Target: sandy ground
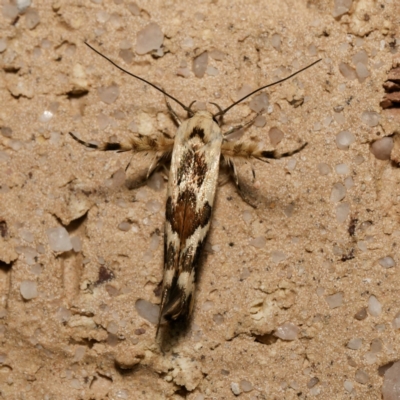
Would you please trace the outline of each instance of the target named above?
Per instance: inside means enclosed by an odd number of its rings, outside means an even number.
[[[397,132],[400,122],[398,109],[382,110],[383,84],[398,55],[400,12],[393,1],[354,0],[350,13],[334,19],[334,1],[274,0],[241,2],[236,0],[181,2],[152,0],[129,5],[127,1],[37,1],[24,13],[9,19],[9,4],[4,0],[0,24],[0,231],[0,398],[9,399],[253,399],[380,399],[383,380],[381,367],[399,359],[400,334],[393,322],[400,310],[399,239],[400,170],[390,161],[378,161],[370,152],[370,142]],[[255,88],[285,76],[321,57],[321,63],[291,80],[268,90],[269,104],[265,126],[252,126],[244,137],[272,149],[268,133],[273,126],[285,133],[278,150],[292,149],[307,140],[309,146],[292,158],[265,163],[253,161],[259,204],[255,210],[242,200],[232,182],[219,187],[197,292],[193,318],[186,332],[171,332],[163,352],[155,339],[155,325],[138,314],[138,300],[158,304],[157,290],[163,274],[163,229],[166,188],[161,171],[151,183],[130,191],[123,182],[152,161],[149,157],[135,156],[125,176],[124,170],[132,155],[88,151],[70,138],[69,130],[86,140],[126,139],[135,129],[148,135],[160,129],[175,134],[162,94],[122,73],[86,47],[84,39],[132,72],[159,84],[185,104],[195,100],[229,106],[244,85]],[[164,34],[162,57],[135,54],[136,34],[150,22],[156,22]],[[338,69],[342,61],[354,69],[352,57],[364,49],[369,76],[364,80],[346,78]],[[76,250],[55,252],[50,246],[47,229],[65,227],[72,239]],[[192,74],[192,60],[203,51],[219,55],[209,59],[210,72],[200,79]],[[248,101],[226,114],[226,129],[251,117]],[[337,149],[336,135],[347,130],[356,138],[347,150]],[[108,104],[101,100],[101,90],[112,85],[118,88],[120,94]],[[378,123],[369,127],[361,117],[366,110],[381,114]],[[332,190],[339,182],[347,193],[339,199],[331,199]],[[276,337],[289,322],[293,341]],[[390,256],[396,265],[385,269],[378,260]],[[349,210],[343,221],[337,219],[337,211]],[[248,164],[242,166],[245,176],[250,176]]]

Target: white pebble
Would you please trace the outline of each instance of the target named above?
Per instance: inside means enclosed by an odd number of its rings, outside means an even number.
[[[136,3],[130,2],[132,3],[128,3],[127,6],[128,10],[135,16],[140,16],[140,11],[141,11],[139,7],[138,7]]]
[[[72,248],[72,244],[69,235],[67,231],[64,227],[57,227],[55,228],[51,228],[46,231],[51,249],[54,251],[61,252],[70,251]]]
[[[80,252],[82,249],[82,242],[80,238],[81,237],[76,236],[72,236],[74,237],[71,237],[71,242],[74,252]]]
[[[243,210],[242,216],[243,220],[247,223],[250,223],[252,220],[253,219],[251,211],[245,210],[244,212]]]
[[[34,237],[32,233],[30,231],[23,229],[21,230],[20,230],[19,234],[21,238],[22,239],[29,243],[32,243],[34,241]]]
[[[371,295],[369,298],[368,303],[368,310],[371,315],[375,317],[381,315],[382,311],[382,306],[381,304],[375,296]]]
[[[208,52],[203,52],[203,53],[196,57],[193,61],[192,68],[193,72],[196,77],[201,78],[203,77],[207,68],[208,62]]]
[[[154,213],[156,213],[160,211],[162,207],[161,203],[159,201],[155,200],[149,200],[146,204],[146,208],[149,212]]]
[[[102,113],[100,113],[99,115],[98,113],[97,120],[98,126],[100,130],[104,130],[106,128],[110,125],[111,125],[111,120],[109,117]]]
[[[388,256],[381,258],[378,261],[381,266],[385,268],[391,268],[395,266],[396,265],[394,259],[392,257]]]
[[[395,317],[392,322],[392,325],[393,329],[399,329],[400,327],[400,312],[398,312],[395,316]]]
[[[25,300],[30,300],[36,298],[38,295],[36,282],[28,280],[26,280],[21,282],[20,287],[20,292],[22,296]]]
[[[127,39],[123,39],[119,44],[119,48],[122,50],[127,50],[132,48],[132,43],[131,41]]]
[[[275,147],[276,146],[281,142],[284,136],[284,134],[280,129],[276,127],[272,127],[269,131],[268,135],[269,135],[271,145]]]
[[[40,18],[39,14],[37,10],[33,8],[30,8],[26,11],[25,16],[25,20],[27,28],[31,30],[35,28],[40,22]]]
[[[260,112],[264,110],[267,110],[269,104],[269,100],[267,94],[263,92],[263,93],[260,94],[253,97],[252,98],[249,104],[250,109],[255,112]]]
[[[380,121],[380,114],[376,113],[378,112],[370,111],[364,111],[361,116],[361,119],[364,124],[370,126],[370,127],[374,127],[378,125]]]
[[[361,338],[354,338],[349,341],[347,345],[348,348],[353,350],[357,350],[361,348],[363,339]]]
[[[348,150],[349,146],[353,143],[355,142],[355,138],[354,134],[353,134],[348,131],[341,131],[336,137],[336,144],[339,149],[344,150]]]
[[[158,247],[160,242],[160,237],[156,232],[152,234],[149,247],[150,250],[153,251],[157,250]]]
[[[340,175],[346,175],[350,173],[349,168],[347,164],[341,163],[343,164],[337,164],[335,167],[336,173]]]
[[[277,51],[281,51],[281,37],[280,35],[275,33],[275,34],[272,35],[271,39],[271,43],[272,45]]]
[[[263,127],[265,126],[267,121],[265,116],[261,115],[260,115],[256,117],[254,121],[254,126],[259,127]]]
[[[212,58],[218,61],[220,61],[224,60],[225,56],[225,52],[224,54],[222,51],[215,49],[209,53]]]
[[[331,309],[336,308],[341,306],[343,301],[343,292],[339,292],[332,295],[328,296],[325,297],[325,299]]]
[[[334,9],[332,15],[333,13],[334,18],[340,17],[342,15],[348,12],[350,9],[352,5],[352,0],[335,0],[334,5]]]
[[[347,218],[349,214],[350,210],[350,204],[346,202],[339,204],[336,208],[336,216],[337,222],[341,223],[345,221]]]
[[[144,28],[137,33],[136,52],[141,55],[152,51],[156,51],[160,49],[163,43],[164,36],[158,24],[151,22]]]
[[[297,164],[297,160],[295,159],[290,159],[287,163],[286,167],[288,171],[294,171],[295,168]]]
[[[353,383],[351,381],[347,380],[344,383],[344,387],[347,392],[351,393],[353,391],[354,387]]]
[[[359,82],[362,83],[366,78],[370,76],[370,72],[369,71],[365,65],[361,63],[357,63],[356,68],[356,72]]]
[[[391,367],[387,369],[384,375],[384,379],[382,387],[383,400],[396,400],[400,399],[400,361],[396,361]]]
[[[216,68],[212,66],[208,66],[206,70],[206,74],[210,76],[217,76],[219,74],[219,70]]]
[[[347,189],[351,189],[354,185],[354,181],[352,177],[351,176],[346,178],[345,179],[344,184],[346,188]]]
[[[356,65],[359,63],[366,65],[368,64],[368,56],[365,50],[361,50],[352,56],[352,62],[355,66]]]
[[[23,254],[25,259],[25,262],[29,265],[33,265],[37,262],[36,259],[38,256],[38,254],[36,250],[30,247],[26,246],[17,246],[15,249],[18,254]]]
[[[264,236],[260,236],[250,240],[249,243],[252,246],[258,248],[264,248],[266,245],[266,239]]]
[[[298,334],[300,330],[299,327],[294,324],[290,322],[287,322],[283,324],[279,326],[278,326],[274,333],[274,335],[283,340],[291,341],[296,339]]]
[[[238,383],[234,382],[232,382],[231,385],[231,389],[234,395],[236,396],[240,395],[241,391]]]
[[[340,182],[334,184],[331,192],[330,199],[331,202],[338,202],[344,199],[345,196],[347,191],[345,186],[341,183]]]
[[[119,95],[119,86],[114,83],[107,87],[102,87],[98,88],[98,93],[101,101],[102,101],[107,104],[111,104],[115,102]]]
[[[147,301],[143,299],[138,299],[135,304],[135,307],[137,311],[140,316],[148,321],[153,324],[157,324],[159,315],[160,309],[159,305],[156,305]]]
[[[194,46],[194,40],[190,37],[185,37],[181,43],[182,48],[189,49],[193,48]]]
[[[371,154],[372,153],[377,159],[382,160],[386,160],[390,159],[391,153],[394,146],[393,138],[389,137],[385,137],[374,141],[370,147]]]

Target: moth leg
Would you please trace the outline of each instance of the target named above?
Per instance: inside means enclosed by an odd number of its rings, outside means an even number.
[[[245,129],[253,124],[258,116],[261,115],[261,112],[258,112],[255,117],[248,122],[246,123],[235,126],[228,130],[227,132],[223,133],[224,138],[225,137],[231,134],[236,131],[241,129]]]
[[[263,150],[255,143],[251,142],[247,143],[243,142],[233,142],[223,141],[221,150],[224,156],[233,157],[250,158],[254,158],[264,162],[268,162],[268,159],[279,159],[285,157],[289,157],[299,152],[305,148],[307,144],[307,142],[304,143],[299,147],[293,150],[281,153],[276,150]]]
[[[133,145],[127,142],[120,143],[106,142],[102,142],[98,144],[91,143],[84,141],[79,138],[74,134],[71,132],[69,132],[70,136],[76,141],[82,145],[86,147],[102,151],[113,151],[124,152],[128,151],[133,150],[132,146]]]
[[[172,117],[174,121],[178,127],[181,125],[181,121],[176,113],[172,107],[167,97],[165,96],[164,95],[168,111]]]

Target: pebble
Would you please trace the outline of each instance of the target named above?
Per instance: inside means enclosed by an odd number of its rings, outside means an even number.
[[[353,143],[355,142],[355,138],[354,134],[353,134],[348,131],[342,131],[336,135],[336,144],[339,149],[344,150],[348,150],[349,146]]]
[[[0,38],[0,53],[4,52],[7,48],[7,39],[5,38]]]
[[[345,175],[349,174],[350,171],[348,165],[343,163],[341,164],[337,164],[335,167],[336,173],[340,175]]]
[[[284,134],[280,129],[276,127],[272,127],[269,131],[268,135],[269,135],[271,145],[275,147],[276,146],[281,142],[284,136]]]
[[[307,386],[310,390],[312,388],[319,383],[319,378],[315,377],[314,377],[310,379],[307,384]]]
[[[279,326],[278,326],[274,333],[275,336],[283,340],[291,341],[296,339],[299,332],[299,327],[294,324],[290,322],[287,322],[283,324]]]
[[[118,229],[124,232],[126,232],[130,230],[131,226],[131,224],[129,222],[125,221],[123,222],[122,222],[118,225]]]
[[[20,287],[20,292],[22,296],[25,300],[30,300],[36,298],[38,295],[36,282],[28,280],[26,280],[21,282]]]
[[[140,11],[141,11],[139,7],[138,7],[136,3],[130,2],[132,3],[128,3],[127,6],[128,10],[135,16],[140,16]]]
[[[48,237],[50,248],[54,251],[61,252],[70,251],[72,248],[72,244],[69,235],[67,231],[64,227],[57,227],[55,228],[51,228],[46,231]]]
[[[150,52],[159,50],[163,44],[164,36],[158,24],[151,22],[145,27],[137,33],[136,49],[136,53],[142,55]]]
[[[18,15],[19,11],[17,6],[14,4],[10,4],[4,3],[2,6],[2,14],[4,18],[9,19],[13,21]]]
[[[271,44],[277,51],[281,51],[281,36],[278,34],[276,33],[272,35],[271,40]]]
[[[395,262],[392,257],[388,256],[381,258],[378,261],[381,266],[385,268],[391,268],[395,266],[396,265]]]
[[[380,119],[380,114],[376,113],[378,112],[370,111],[364,111],[361,116],[361,119],[364,124],[369,126],[372,127],[379,125]]]
[[[366,384],[369,380],[369,376],[364,370],[360,369],[356,370],[355,379],[358,383],[362,384]]]
[[[324,175],[328,175],[331,171],[331,167],[328,164],[324,163],[319,163],[317,166],[317,168],[320,174],[324,176]]]
[[[334,184],[332,189],[330,197],[330,201],[335,203],[340,201],[343,200],[346,195],[347,191],[346,187],[341,183],[339,182]]]
[[[106,87],[102,87],[98,88],[98,94],[100,98],[101,101],[107,104],[111,104],[115,102],[119,95],[119,87],[117,84],[113,83],[110,86]]]
[[[371,315],[375,317],[381,315],[382,311],[382,306],[381,304],[375,296],[371,295],[369,298],[368,303],[368,310]]]
[[[343,292],[339,292],[332,295],[328,296],[325,297],[326,303],[327,301],[329,307],[332,309],[336,308],[341,306],[343,301]]]
[[[351,381],[347,380],[344,383],[344,387],[347,392],[351,393],[353,391],[354,387],[353,383]]]
[[[348,80],[353,80],[357,78],[356,71],[354,68],[349,65],[345,63],[341,62],[339,65],[339,70],[342,75]]]
[[[350,212],[350,204],[346,202],[339,204],[336,208],[336,216],[337,222],[342,223],[346,220]]]
[[[341,16],[349,11],[352,5],[352,0],[335,0],[334,5],[334,9],[332,15],[336,18]]]
[[[356,68],[356,74],[360,83],[362,83],[366,78],[370,76],[370,72],[369,71],[365,65],[361,63],[357,63]]]
[[[252,246],[256,248],[264,248],[266,245],[266,239],[264,236],[260,236],[250,240],[249,243]]]
[[[349,349],[356,350],[360,349],[362,345],[362,338],[353,338],[348,342],[347,346]]]
[[[287,256],[284,252],[277,250],[275,250],[271,252],[271,261],[276,264],[277,264],[283,261],[287,258]]]
[[[262,93],[257,95],[253,97],[252,98],[249,104],[250,109],[255,112],[257,113],[262,111],[267,110],[269,103],[269,99],[266,93]]]
[[[25,14],[25,22],[28,29],[31,30],[35,28],[40,22],[40,18],[39,14],[37,10],[33,8],[29,8]]]
[[[240,386],[244,393],[245,392],[249,392],[253,390],[253,386],[252,383],[246,380],[241,380],[240,385]]]
[[[196,77],[201,78],[203,77],[207,69],[208,61],[208,52],[204,52],[198,56],[194,58],[193,62],[192,67],[193,72]]]
[[[395,317],[392,322],[392,325],[393,329],[399,329],[400,327],[400,312],[398,312],[395,316]]]
[[[71,237],[71,242],[74,252],[78,253],[79,252],[82,250],[82,242],[80,238],[81,237],[75,236],[73,237]]]
[[[384,379],[382,389],[383,400],[396,400],[400,399],[400,361],[396,361],[391,367],[387,369],[384,375]]]
[[[374,141],[370,147],[371,154],[372,153],[377,159],[382,160],[389,160],[394,144],[393,139],[390,137],[385,137]]]
[[[146,300],[142,299],[138,299],[135,304],[135,307],[137,311],[140,316],[148,321],[153,324],[157,324],[159,315],[160,309],[159,305],[156,305]]]
[[[232,382],[231,385],[231,389],[234,395],[236,396],[240,395],[241,391],[238,383],[234,382]]]

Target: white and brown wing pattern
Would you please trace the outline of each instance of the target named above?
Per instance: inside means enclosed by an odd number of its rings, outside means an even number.
[[[171,163],[168,187],[168,196],[166,206],[166,214],[164,248],[164,271],[160,314],[157,332],[161,324],[168,321],[185,320],[190,314],[192,309],[194,284],[200,255],[210,226],[212,209],[218,177],[222,139],[221,130],[208,111],[199,111],[193,117],[182,123],[176,134]]]

